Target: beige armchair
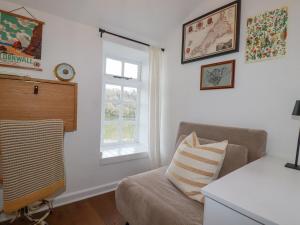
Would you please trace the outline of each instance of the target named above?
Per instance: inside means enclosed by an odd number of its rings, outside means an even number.
[[[119,185],[116,191],[116,202],[118,210],[130,225],[202,225],[204,206],[201,204],[187,197],[181,192],[166,178],[165,173],[167,167],[163,167],[156,170],[129,177],[123,180]],[[195,131],[200,139],[200,143],[208,143],[214,141],[219,141],[228,140],[231,145],[228,147],[223,166],[220,173],[220,177],[224,176],[229,173],[265,155],[266,149],[267,133],[262,130],[258,130],[238,128],[215,126],[182,122],[179,127],[177,138],[177,144],[185,136]]]

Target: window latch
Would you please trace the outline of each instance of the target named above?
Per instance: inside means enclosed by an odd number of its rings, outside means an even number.
[[[119,79],[132,80],[132,78],[123,77],[121,76],[112,76],[115,78]]]

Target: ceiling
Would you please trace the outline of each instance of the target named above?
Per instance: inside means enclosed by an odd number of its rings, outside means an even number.
[[[199,5],[199,0],[37,0],[11,0],[12,2],[43,11],[72,20],[97,27],[112,28],[119,30],[125,31],[133,37],[143,37],[144,40],[154,41],[160,43],[169,33],[171,31],[180,25],[183,21],[196,6]]]

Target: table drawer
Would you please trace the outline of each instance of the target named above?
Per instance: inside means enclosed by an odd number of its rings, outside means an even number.
[[[262,224],[243,215],[209,198],[205,199],[204,220],[203,225],[262,225]]]

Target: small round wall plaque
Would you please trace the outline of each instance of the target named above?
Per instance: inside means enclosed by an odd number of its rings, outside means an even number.
[[[64,81],[70,81],[74,78],[75,74],[75,72],[74,68],[70,65],[66,63],[61,63],[56,66],[54,70],[55,75],[59,80]]]

